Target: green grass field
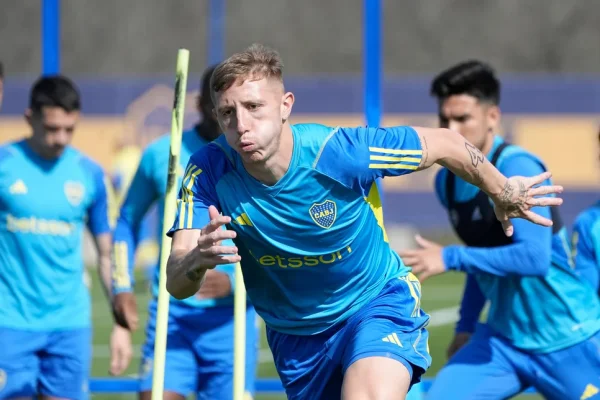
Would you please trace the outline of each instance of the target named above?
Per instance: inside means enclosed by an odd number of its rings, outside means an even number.
[[[429,328],[430,336],[429,343],[433,361],[432,367],[428,371],[427,376],[434,376],[446,361],[446,349],[452,337],[457,307],[462,294],[464,279],[463,275],[458,273],[447,273],[424,282],[422,289],[422,308],[433,316]],[[93,302],[94,352],[92,375],[96,377],[108,377],[109,359],[109,338],[112,325],[112,317],[110,313],[104,296],[98,282],[97,276],[93,276],[92,295]],[[269,358],[270,354],[263,331],[261,338],[261,362],[258,369],[259,377],[278,377],[273,364]],[[150,297],[141,277],[136,282],[143,282],[137,287],[138,304],[142,322],[140,326],[144,327],[146,319],[146,303]],[[136,375],[139,364],[139,347],[143,342],[143,328],[135,332],[134,339],[136,357],[124,375]],[[134,394],[122,394],[120,395],[94,395],[93,399],[136,399]],[[257,400],[281,400],[286,398],[282,395],[272,396],[257,395]],[[541,399],[541,397],[528,395],[530,396],[519,396],[518,399]]]

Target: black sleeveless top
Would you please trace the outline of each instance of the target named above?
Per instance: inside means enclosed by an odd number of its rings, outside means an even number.
[[[455,176],[451,171],[447,170],[446,183],[446,194],[447,206],[451,223],[455,232],[467,246],[476,247],[492,247],[503,246],[512,243],[512,238],[506,236],[501,224],[496,218],[493,207],[487,195],[483,191],[479,190],[474,198],[465,202],[455,202]],[[551,207],[551,217],[553,221],[553,233],[557,233],[563,226],[557,207]],[[490,162],[495,166],[501,154],[511,144],[503,142],[495,151],[492,155]]]

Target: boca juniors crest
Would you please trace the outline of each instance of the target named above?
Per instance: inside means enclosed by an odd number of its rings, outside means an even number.
[[[319,226],[326,229],[330,228],[334,223],[336,218],[336,214],[337,210],[336,203],[330,200],[326,200],[325,202],[319,203],[315,203],[310,207],[309,212],[314,222]]]
[[[82,201],[84,197],[85,189],[81,182],[73,181],[66,181],[64,185],[64,192],[67,199],[72,206],[78,206]]]

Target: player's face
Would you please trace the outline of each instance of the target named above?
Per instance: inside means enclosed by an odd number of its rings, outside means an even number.
[[[33,131],[31,139],[34,143],[38,151],[46,158],[55,158],[60,156],[72,140],[75,127],[79,119],[79,111],[67,112],[59,107],[43,107],[42,113],[33,113],[29,110],[25,115]]]
[[[481,150],[485,150],[486,145],[498,128],[500,114],[499,107],[481,102],[476,98],[469,95],[454,95],[443,100],[440,105],[439,112],[439,122],[441,127],[450,129],[459,133]]]
[[[245,162],[256,163],[264,163],[276,153],[279,148],[283,125],[288,118],[293,104],[293,94],[284,92],[283,84],[279,80],[263,78],[256,80],[246,80],[242,83],[236,82],[228,89],[216,95],[215,111],[219,124],[225,135],[228,144],[240,154]]]

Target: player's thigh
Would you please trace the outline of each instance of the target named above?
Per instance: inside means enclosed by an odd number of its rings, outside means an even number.
[[[196,390],[197,382],[197,361],[194,352],[193,343],[187,340],[185,330],[169,314],[165,360],[164,385],[165,395],[172,399],[184,398]],[[149,311],[149,316],[146,328],[146,338],[142,350],[142,355],[139,373],[140,389],[144,396],[150,395],[152,388],[156,320],[155,308],[151,305]]]
[[[420,286],[413,276],[391,280],[378,297],[350,318],[344,337],[345,346],[342,358],[342,365],[344,376],[349,368],[359,360],[371,357],[380,357],[389,358],[395,362],[390,365],[396,365],[398,372],[408,370],[410,377],[408,389],[415,383],[419,382],[422,374],[427,370],[431,363],[431,358],[429,354],[428,339],[429,334],[425,327],[430,318],[420,310]],[[381,392],[386,392],[386,386],[393,386],[395,382],[383,383],[379,385]],[[371,383],[364,381],[366,385]],[[371,376],[375,379],[376,375]]]
[[[82,328],[49,333],[47,347],[40,352],[40,370],[39,389],[41,394],[46,398],[54,398],[78,400],[89,398],[88,387],[88,379],[90,374],[91,358],[91,328]]]
[[[342,395],[342,400],[397,400],[404,399],[409,389],[411,380],[412,368],[408,362],[381,356],[374,356],[360,359],[352,364],[346,371],[343,378]]]
[[[274,358],[274,363],[289,400],[339,400],[341,395],[342,379],[341,365],[336,354],[336,348],[340,348],[342,343],[343,327],[332,328],[333,331],[311,336],[290,335],[274,331],[267,327],[267,339]]]
[[[581,343],[562,350],[547,354],[534,356],[535,364],[535,369],[532,373],[535,387],[546,399],[555,400],[571,398],[578,399],[600,399],[600,332],[594,336]]]
[[[520,362],[523,355],[507,346],[502,342],[494,338],[474,335],[470,341],[454,355],[438,373],[427,395],[427,400],[450,399],[468,400],[473,399],[488,400],[497,400],[509,398],[524,389],[524,383],[520,380],[513,362]]]
[[[10,399],[14,398],[25,399],[31,398],[36,392],[40,369],[39,359],[36,353],[45,345],[47,338],[47,333],[31,332],[5,328],[0,328],[0,399]]]
[[[234,324],[231,308],[224,310],[226,314],[219,319],[218,315],[211,319],[213,326],[194,337],[194,349],[198,363],[198,399],[210,399],[217,398],[225,400],[232,398],[232,388],[235,355],[234,342]],[[245,376],[245,389],[250,395],[254,395],[257,359],[259,347],[258,338],[258,327],[256,321],[256,311],[250,306],[246,313],[245,348],[244,354]]]

